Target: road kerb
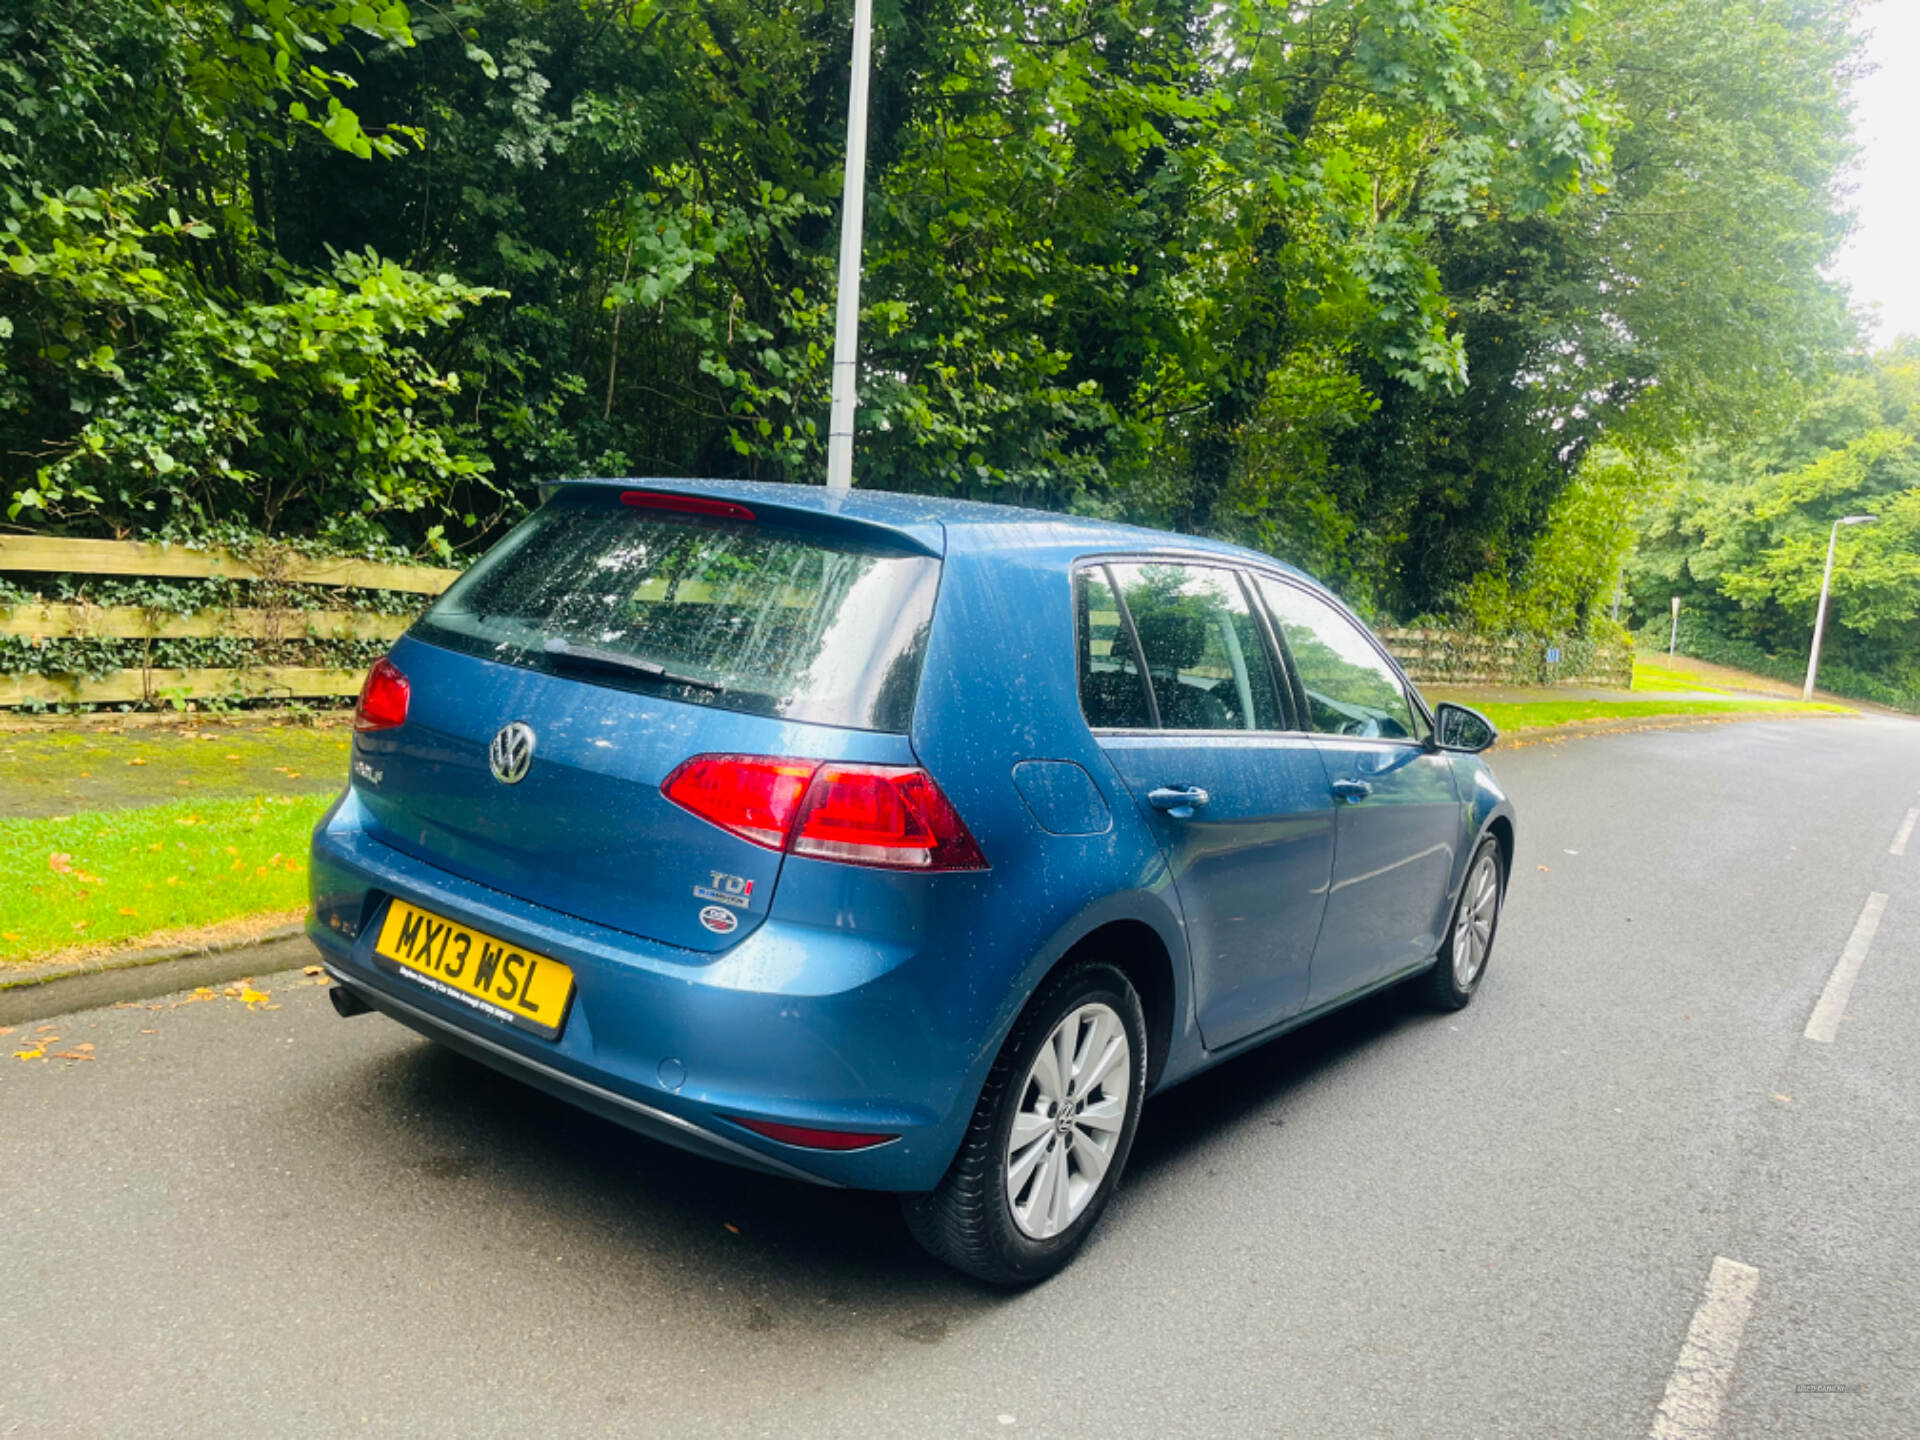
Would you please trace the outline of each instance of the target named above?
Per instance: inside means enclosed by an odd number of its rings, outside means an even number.
[[[247,940],[211,946],[127,952],[53,972],[0,974],[0,1024],[13,1025],[83,1009],[148,999],[177,991],[300,967],[314,961],[317,953],[298,925],[281,928]]]

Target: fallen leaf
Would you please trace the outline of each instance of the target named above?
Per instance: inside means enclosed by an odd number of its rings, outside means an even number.
[[[127,766],[144,766],[149,762],[143,757],[136,757],[126,760]]]
[[[118,908],[118,914],[124,916],[137,918],[138,914],[137,910],[124,906]]]
[[[1538,865],[1537,869],[1542,872],[1550,872],[1550,867],[1543,865]]]
[[[14,1026],[0,1026],[0,1036],[4,1036],[13,1033]]]
[[[10,941],[18,941],[23,937],[17,932],[0,932],[0,938]]]
[[[74,1048],[79,1051],[84,1052],[91,1052],[96,1048],[92,1042],[80,1042]]]
[[[309,965],[304,967],[302,973],[308,976],[317,976],[324,973],[324,967],[317,965]],[[7,1033],[0,1029],[0,1034]]]
[[[1782,1103],[1791,1103],[1791,1096],[1777,1092],[1772,1094],[1771,1098]]]
[[[150,1035],[158,1033],[157,1029],[148,1028],[146,1029],[141,1029],[138,1033],[145,1035]]]
[[[68,852],[51,852],[48,858],[48,868],[55,873],[60,874],[72,873],[71,856]]]
[[[14,1052],[14,1058],[24,1061],[44,1058],[46,1051],[42,1048],[35,1048],[31,1049],[24,1049]]]
[[[56,1053],[54,1058],[78,1061],[91,1061],[95,1059],[94,1055],[82,1053],[76,1049]]]

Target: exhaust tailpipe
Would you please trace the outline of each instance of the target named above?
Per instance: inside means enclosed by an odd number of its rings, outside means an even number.
[[[343,1019],[372,1012],[373,1007],[352,990],[343,985],[336,983],[329,988],[329,998],[336,1013]]]

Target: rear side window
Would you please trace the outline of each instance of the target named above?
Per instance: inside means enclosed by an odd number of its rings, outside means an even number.
[[[1267,648],[1237,575],[1232,570],[1175,563],[1129,563],[1109,567],[1143,652],[1161,727],[1171,730],[1281,730],[1279,701]]]
[[[1116,729],[1147,729],[1155,726],[1150,702],[1135,659],[1132,643],[1103,569],[1081,569],[1076,580],[1076,601],[1079,612],[1079,682],[1083,712],[1091,727]]]
[[[499,544],[416,624],[416,637],[487,659],[724,709],[859,729],[902,732],[909,728],[939,576],[940,561],[826,526],[699,516],[625,505],[615,489],[564,489]]]

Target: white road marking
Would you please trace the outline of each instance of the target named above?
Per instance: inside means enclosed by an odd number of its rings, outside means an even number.
[[[1889,855],[1902,856],[1906,853],[1907,845],[1920,818],[1920,809],[1909,809],[1889,848]]]
[[[1853,931],[1805,1027],[1804,1038],[1829,1043],[1834,1040],[1856,978],[1870,948],[1888,898],[1884,893],[1873,892],[1869,896]]]
[[[1649,1440],[1708,1440],[1716,1432],[1720,1412],[1732,1378],[1735,1361],[1761,1272],[1754,1267],[1722,1257],[1714,1258],[1704,1296],[1691,1321],[1687,1335],[1649,1433]]]

